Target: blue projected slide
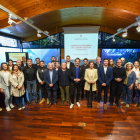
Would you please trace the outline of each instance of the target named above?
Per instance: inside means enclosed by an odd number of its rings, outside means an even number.
[[[27,56],[33,60],[33,63],[35,63],[35,59],[37,58],[41,58],[39,59],[44,61],[47,66],[50,61],[51,63],[51,57],[54,56],[56,57],[56,61],[57,59],[57,49],[23,49],[23,52],[28,52],[28,55],[30,56]],[[59,62],[60,60],[60,49],[58,49],[58,50]]]
[[[124,57],[126,60],[126,62],[130,62],[134,63],[137,59],[137,53],[140,52],[140,49],[102,49],[102,63],[104,58],[113,59],[116,63],[116,60],[122,58],[120,57]]]

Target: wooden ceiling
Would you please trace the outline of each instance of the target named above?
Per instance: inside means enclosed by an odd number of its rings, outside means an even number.
[[[109,33],[114,34],[118,28],[124,28],[136,21],[135,18],[140,15],[140,0],[11,0],[0,0],[0,4],[4,6],[10,10],[23,18],[28,17],[34,21],[34,25],[44,31],[46,30],[50,32],[48,33],[51,35],[56,33],[56,26],[57,28],[57,32],[63,32],[62,27],[71,26],[87,26],[96,25],[101,26],[100,30]],[[0,10],[0,31],[6,33],[22,38],[25,42],[29,41],[38,40],[36,31],[24,23],[17,21],[19,23],[15,27],[9,26],[8,21],[8,14]],[[140,40],[140,33],[136,32],[136,27],[132,27],[134,28],[129,29],[127,38],[134,40]],[[42,39],[47,36],[42,35]],[[121,36],[121,34],[118,35]]]

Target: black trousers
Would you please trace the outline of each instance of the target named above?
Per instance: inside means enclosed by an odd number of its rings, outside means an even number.
[[[134,85],[133,87],[133,91],[132,98],[135,98],[136,94],[135,90],[136,91],[135,86]]]
[[[110,102],[113,103],[114,101],[114,97],[116,97],[116,99],[115,103],[118,104],[119,102],[120,97],[123,89],[123,82],[118,82],[113,80],[111,84],[112,88],[111,86],[110,98]]]
[[[109,86],[108,85],[106,86],[102,86],[99,82],[98,87],[98,93],[97,100],[99,104],[101,100],[102,89],[103,91],[104,89],[104,104],[108,103],[107,102],[108,94]]]
[[[81,98],[84,98],[84,90],[85,80],[83,80],[82,83],[81,87],[82,85],[82,91]]]
[[[92,91],[92,83],[90,86],[90,91],[86,91],[87,95],[87,104],[92,106],[93,97],[96,93],[96,91]]]
[[[45,88],[45,84],[41,85],[40,83],[39,86],[42,94],[42,98],[47,99],[48,97],[47,89]]]
[[[81,85],[82,87],[82,91],[81,98],[83,99],[85,97],[84,92],[85,80],[83,80]],[[86,92],[86,97],[87,95],[87,90]]]
[[[76,102],[79,102],[80,94],[80,89],[81,85],[78,81],[78,83],[75,82],[75,83],[71,85],[71,100],[72,104],[74,104],[75,92],[75,87],[77,87],[77,93],[76,98]]]
[[[27,84],[25,80],[24,82],[25,94],[23,95],[25,103],[26,102],[28,102],[26,96],[26,92]]]

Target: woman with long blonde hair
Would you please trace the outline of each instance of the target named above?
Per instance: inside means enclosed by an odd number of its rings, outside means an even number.
[[[11,86],[10,81],[10,74],[11,72],[10,71],[7,63],[3,63],[1,64],[0,77],[0,89],[1,93],[4,93],[5,97],[5,101],[6,109],[7,111],[11,111],[11,107],[12,108],[16,107],[12,104],[13,98],[14,97],[10,96],[10,90]]]

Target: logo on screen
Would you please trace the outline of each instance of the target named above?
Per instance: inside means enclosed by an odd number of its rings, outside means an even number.
[[[79,36],[82,37],[82,35]]]

